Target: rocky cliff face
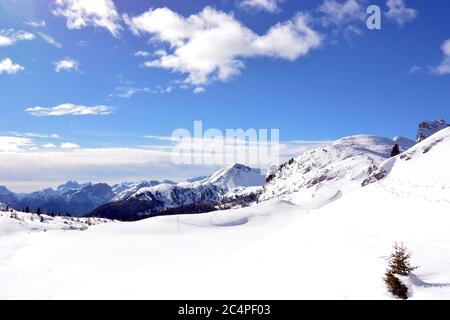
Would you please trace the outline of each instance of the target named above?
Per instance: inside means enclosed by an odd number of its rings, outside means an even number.
[[[419,127],[416,139],[417,142],[420,142],[424,140],[437,132],[450,126],[444,119],[438,119],[438,120],[431,122],[433,121],[423,121],[423,122],[419,124]]]

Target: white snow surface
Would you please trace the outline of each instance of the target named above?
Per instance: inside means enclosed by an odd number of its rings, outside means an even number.
[[[0,298],[83,299],[106,298],[173,299],[393,299],[382,280],[387,264],[386,259],[395,243],[402,243],[412,252],[412,263],[419,267],[412,276],[403,280],[409,288],[410,299],[450,299],[450,171],[447,164],[450,160],[450,129],[446,129],[420,143],[408,151],[409,159],[401,155],[390,161],[388,177],[342,196],[330,204],[326,196],[312,208],[306,207],[276,198],[245,208],[194,215],[157,217],[131,223],[110,223],[93,226],[84,231],[11,232],[17,222],[5,217],[0,218]],[[379,165],[384,161],[385,147],[371,149],[361,148],[361,154],[376,156]],[[350,157],[347,164],[343,156],[333,155],[340,167],[347,168],[356,161]],[[367,165],[372,158],[361,156]],[[355,138],[369,142],[372,138]],[[359,176],[357,170],[350,175]],[[343,176],[346,182],[353,181]]]

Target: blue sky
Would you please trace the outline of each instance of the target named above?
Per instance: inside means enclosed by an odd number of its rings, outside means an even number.
[[[76,150],[117,150],[121,148],[148,149],[162,142],[157,139],[149,139],[144,136],[169,136],[177,128],[192,129],[194,120],[202,120],[206,128],[277,128],[284,142],[300,140],[330,140],[353,134],[365,133],[391,137],[398,135],[414,138],[418,122],[425,119],[450,118],[450,41],[450,5],[449,1],[295,0],[149,1],[95,0],[0,0],[0,90],[2,98],[0,135],[4,145],[0,156],[13,162],[0,171],[0,184],[9,184],[23,190],[63,181],[71,175],[78,179],[109,180],[187,176],[203,173],[204,168],[173,169],[140,172],[143,166],[112,176],[110,171],[99,174],[77,168],[58,167],[61,175],[50,175],[44,169],[32,177],[23,167],[36,161],[30,154],[48,161],[43,154]],[[381,30],[367,30],[365,9],[372,4],[379,5],[383,13]],[[15,158],[10,154],[26,152],[27,160],[20,160],[22,174],[13,174]],[[217,33],[208,34],[214,27]]]

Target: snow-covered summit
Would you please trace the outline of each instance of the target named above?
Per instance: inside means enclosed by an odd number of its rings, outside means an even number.
[[[115,196],[112,200],[112,202],[124,200],[141,189],[156,186],[162,184],[166,184],[173,185],[177,183],[168,180],[160,181],[152,180],[150,181],[130,182],[126,182],[114,185],[112,188],[112,190]]]
[[[279,197],[283,197],[297,204],[310,208],[320,207],[340,197],[344,193],[348,192],[360,187],[363,180],[367,178],[370,174],[380,163],[389,158],[394,145],[398,143],[402,152],[411,146],[400,139],[396,141],[386,138],[368,135],[356,135],[343,138],[332,143],[303,153],[297,158],[281,166],[279,170],[269,177],[258,200],[262,201]]]
[[[439,119],[435,121],[423,121],[423,122],[419,124],[419,128],[416,139],[417,142],[420,142],[429,137],[437,132],[450,126],[444,119]]]
[[[81,183],[76,182],[78,181],[69,181],[64,184],[59,185],[56,189],[56,194],[62,194],[66,192],[74,190],[83,188],[92,184],[91,182]],[[42,191],[51,191],[52,189],[50,188],[49,189],[45,189]]]
[[[224,189],[231,189],[241,187],[262,186],[265,182],[265,176],[260,173],[262,172],[258,169],[254,169],[244,165],[240,164],[235,164],[219,170],[214,173],[205,180],[200,181],[201,184],[214,184]]]

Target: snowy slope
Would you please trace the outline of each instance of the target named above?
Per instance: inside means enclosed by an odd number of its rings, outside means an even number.
[[[9,236],[13,233],[19,232],[23,232],[27,233],[32,232],[44,232],[52,230],[86,230],[89,226],[109,222],[107,219],[81,218],[64,217],[60,216],[53,217],[44,214],[40,215],[12,210],[6,212],[5,210],[7,206],[1,203],[0,204],[0,236]]]
[[[450,127],[425,140],[405,153],[406,157],[400,156],[390,161],[390,171],[386,178],[345,196],[341,199],[313,212],[304,219],[297,221],[230,258],[223,268],[236,275],[235,281],[245,281],[247,286],[259,286],[261,277],[280,269],[281,260],[283,271],[265,279],[263,288],[270,288],[271,292],[265,291],[256,297],[296,298],[377,299],[391,298],[382,280],[387,264],[385,258],[392,250],[394,243],[404,243],[412,253],[412,263],[420,268],[406,281],[412,299],[450,299],[450,171],[447,166],[450,161]],[[218,282],[219,286],[225,286],[225,290],[232,288],[224,282]]]
[[[427,188],[432,188],[436,183],[436,178],[440,176],[440,179],[446,182],[450,182],[450,170],[445,170],[448,165],[446,154],[446,149],[450,147],[449,143],[450,127],[438,132],[414,146],[405,152],[397,156],[384,161],[377,168],[370,176],[365,184],[371,183],[382,179],[387,176],[389,180],[398,179],[399,175],[402,179],[406,179],[410,184],[405,184],[405,188],[412,186]],[[439,196],[446,193],[446,188],[435,187],[433,193]],[[413,179],[420,179],[420,183],[415,183]],[[425,189],[423,194],[428,194]],[[407,174],[411,174],[408,179]]]
[[[307,208],[317,208],[339,198],[345,193],[352,191],[360,187],[362,183],[376,167],[390,156],[392,148],[396,143],[400,145],[401,150],[406,150],[411,144],[403,139],[392,140],[387,138],[365,135],[345,137],[325,146],[308,151],[302,154],[292,162],[284,165],[276,172],[274,176],[265,186],[258,200],[263,201],[277,197],[281,197]]]
[[[387,264],[385,258],[389,255],[395,242],[403,242],[412,252],[412,263],[420,267],[408,281],[412,299],[450,299],[450,191],[450,172],[445,165],[450,162],[450,130],[445,130],[422,142],[405,154],[411,154],[411,159],[396,157],[386,178],[344,195],[336,201],[317,210],[308,210],[275,198],[247,208],[213,212],[200,215],[163,216],[132,223],[113,223],[94,226],[83,232],[47,232],[17,233],[0,243],[0,298],[85,298],[258,299],[297,299],[301,298],[360,299],[392,299],[382,280]],[[11,225],[11,218],[0,222]]]
[[[39,232],[28,234],[17,234],[0,243],[0,298],[67,298],[90,299],[98,297],[109,298],[144,298],[195,297],[201,295],[206,298],[220,295],[220,289],[214,285],[214,279],[223,276],[228,277],[233,276],[219,268],[213,277],[204,277],[200,274],[206,270],[213,271],[212,264],[221,261],[247,245],[288,224],[306,213],[291,204],[274,200],[248,208],[213,212],[200,215],[162,216],[131,223],[112,223],[94,226],[83,232]]]

